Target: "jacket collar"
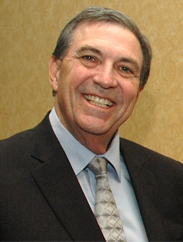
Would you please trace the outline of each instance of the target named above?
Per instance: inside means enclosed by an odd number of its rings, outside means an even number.
[[[47,201],[54,212],[57,216],[60,221],[68,232],[73,240],[78,241],[105,241],[99,227],[93,214],[89,206],[70,164],[65,154],[52,130],[49,120],[48,115],[47,115],[40,125],[37,126],[34,130],[34,140],[32,150],[32,156],[36,159],[40,161],[40,166],[31,172],[39,188],[44,195]],[[86,226],[89,222],[90,226]]]
[[[149,150],[139,145],[125,139],[121,139],[121,151],[130,175],[131,180],[140,210],[141,214],[148,237],[150,241],[170,241],[170,238],[168,238],[169,231],[173,231],[172,233],[174,237],[171,241],[179,239],[183,232],[183,227],[178,225],[176,229],[173,228],[175,224],[174,220],[174,216],[180,216],[176,207],[171,204],[171,207],[168,208],[167,213],[172,213],[172,218],[168,219],[171,220],[167,222],[167,215],[162,213],[161,208],[163,205],[164,198],[161,194],[162,190],[159,192],[159,185],[157,182],[156,174],[150,168],[147,161],[149,159],[148,155],[154,157],[155,152]],[[163,188],[168,190],[168,186]]]

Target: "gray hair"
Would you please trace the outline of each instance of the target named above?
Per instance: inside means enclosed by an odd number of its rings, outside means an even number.
[[[103,22],[114,23],[120,25],[129,30],[136,36],[139,41],[142,51],[143,55],[143,59],[142,68],[140,76],[140,88],[143,88],[147,81],[150,71],[151,60],[152,56],[152,52],[150,44],[146,36],[142,34],[137,26],[134,21],[124,14],[112,9],[105,8],[99,7],[89,7],[84,10],[73,18],[72,20],[68,22],[64,29],[62,31],[58,39],[57,44],[53,53],[54,59],[63,59],[66,55],[68,50],[72,43],[74,31],[79,24],[84,23],[90,23]]]

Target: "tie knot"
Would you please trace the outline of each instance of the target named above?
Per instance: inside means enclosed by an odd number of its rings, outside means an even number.
[[[89,163],[88,168],[96,175],[106,174],[106,170],[107,162],[105,158],[99,157],[101,158],[97,157],[94,157],[94,159],[91,159],[93,160]]]

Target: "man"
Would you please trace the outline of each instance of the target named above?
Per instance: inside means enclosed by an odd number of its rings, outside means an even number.
[[[54,107],[39,125],[33,129],[18,134],[0,143],[0,210],[0,240],[35,241],[103,241],[108,240],[95,217],[95,192],[96,181],[95,176],[89,165],[92,159],[104,157],[107,162],[107,174],[122,225],[124,240],[116,239],[118,241],[140,242],[147,241],[183,241],[183,165],[177,162],[127,140],[119,139],[118,129],[130,116],[149,75],[151,56],[151,49],[147,39],[138,29],[134,22],[126,16],[114,10],[95,7],[86,9],[70,21],[63,30],[58,40],[57,45],[49,64],[49,75],[54,97]]]

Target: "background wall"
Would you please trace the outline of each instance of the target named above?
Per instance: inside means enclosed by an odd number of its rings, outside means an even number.
[[[121,136],[132,140],[166,155],[179,160],[183,162],[183,132],[182,128],[183,118],[183,84],[183,0],[128,0],[130,1],[122,0],[0,0],[0,115],[0,140],[8,137],[15,133],[32,127],[42,120],[47,111],[52,108],[53,102],[51,94],[51,88],[48,82],[48,62],[61,30],[67,22],[76,14],[88,6],[102,6],[116,9],[126,14],[136,21],[141,30],[147,35],[152,45],[153,51],[153,58],[152,69],[149,81],[141,96],[131,117],[120,129]]]

